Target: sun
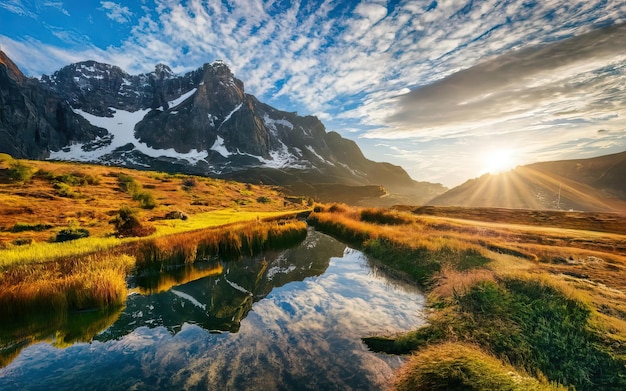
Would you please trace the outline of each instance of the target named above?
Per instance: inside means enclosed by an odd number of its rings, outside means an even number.
[[[512,149],[504,148],[498,148],[485,152],[483,156],[483,166],[482,173],[487,173],[494,174],[506,171],[513,169],[516,165],[515,153]]]

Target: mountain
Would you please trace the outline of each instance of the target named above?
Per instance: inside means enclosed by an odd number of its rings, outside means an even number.
[[[16,157],[26,157],[36,159],[48,158],[50,150],[58,150],[72,142],[84,142],[105,136],[106,131],[91,125],[87,120],[73,112],[69,104],[63,98],[46,88],[38,80],[25,77],[15,64],[0,50],[0,152],[8,153]]]
[[[172,172],[180,172],[269,184],[285,185],[294,192],[312,195],[321,187],[337,185],[366,188],[362,195],[372,198],[372,188],[384,187],[373,198],[387,197],[391,193],[410,198],[415,203],[423,202],[444,191],[442,185],[415,181],[400,167],[367,159],[356,144],[334,132],[327,132],[323,124],[315,116],[300,116],[296,113],[281,111],[261,102],[244,90],[244,83],[235,77],[225,63],[218,61],[182,75],[176,75],[167,65],[158,64],[153,72],[133,76],[116,66],[89,61],[69,65],[38,80],[25,77],[6,55],[2,54],[0,81],[2,88],[0,142],[0,150],[19,158],[49,159],[82,161]]]
[[[626,212],[626,152],[586,159],[568,160],[536,163],[518,167],[511,171],[494,175],[486,174],[478,178],[470,180],[432,199],[426,204],[437,206],[496,207],[512,208],[572,210],[602,212]]]

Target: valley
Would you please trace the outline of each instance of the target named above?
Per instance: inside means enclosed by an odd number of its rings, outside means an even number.
[[[218,60],[179,75],[160,62],[152,71],[132,75],[117,66],[96,61],[80,61],[38,78],[28,77],[0,50],[0,315],[0,385],[23,390],[54,385],[64,389],[95,388],[120,361],[124,363],[123,374],[115,378],[112,388],[245,388],[255,384],[261,389],[393,389],[626,390],[626,151],[583,159],[540,162],[512,167],[506,153],[494,155],[489,167],[509,170],[481,175],[449,189],[441,184],[415,180],[400,166],[368,159],[356,143],[327,128],[318,117],[277,109],[250,95],[225,62]]]

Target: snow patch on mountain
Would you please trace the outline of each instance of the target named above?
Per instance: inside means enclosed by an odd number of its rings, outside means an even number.
[[[195,88],[183,94],[180,97],[168,102],[168,107],[170,108],[174,108],[182,103],[186,100],[193,95],[194,95],[197,90],[197,88]]]
[[[310,151],[312,153],[319,159],[324,162],[330,165],[335,166],[335,164],[325,159],[319,154],[317,153],[311,145],[306,145],[306,149]]]
[[[242,107],[243,103],[244,102],[242,102],[229,113],[218,127],[218,131],[232,116],[235,112],[236,112]]]
[[[75,143],[59,151],[51,151],[49,159],[57,160],[84,161],[97,161],[121,147],[132,144],[136,150],[150,157],[167,157],[185,160],[193,165],[205,159],[207,155],[206,151],[199,151],[194,149],[187,153],[176,152],[173,148],[165,149],[155,149],[137,139],[134,134],[135,125],[142,120],[150,110],[148,109],[131,112],[117,109],[109,108],[113,113],[113,117],[99,117],[79,109],[72,109],[75,113],[80,115],[93,125],[107,130],[112,137],[99,138],[88,145],[103,145],[94,149],[82,143]]]
[[[263,120],[267,128],[275,135],[277,134],[277,125],[278,125],[289,128],[291,131],[294,127],[292,123],[287,120],[283,119],[272,119],[268,114],[264,114]]]
[[[271,159],[264,159],[263,157],[255,156],[265,167],[270,168],[284,168],[305,169],[310,168],[302,161],[298,157],[294,155],[290,152],[288,147],[283,142],[279,140],[281,144],[280,148],[269,152]]]
[[[210,149],[215,151],[219,153],[224,157],[226,158],[232,155],[227,149],[224,144],[224,139],[220,136],[218,135],[213,145]]]

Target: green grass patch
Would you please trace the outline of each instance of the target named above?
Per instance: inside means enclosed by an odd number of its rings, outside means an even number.
[[[507,390],[514,391],[567,390],[564,387],[540,381],[533,377],[518,370],[485,352],[475,346],[461,343],[446,343],[438,345],[431,346],[419,352],[411,358],[408,364],[402,368],[394,384],[395,389],[400,391],[473,390]]]
[[[63,242],[85,238],[91,236],[88,230],[84,228],[67,228],[59,231],[55,238],[55,242]]]

